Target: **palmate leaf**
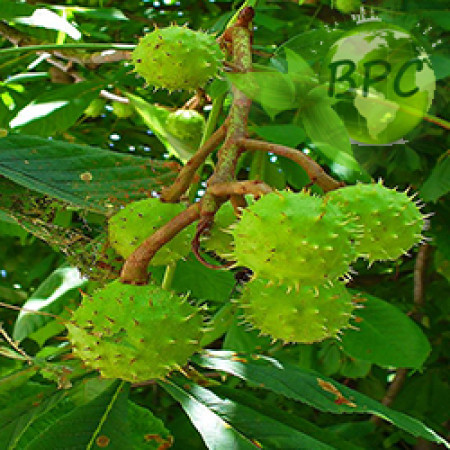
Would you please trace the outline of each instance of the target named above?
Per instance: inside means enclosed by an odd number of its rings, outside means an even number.
[[[208,389],[201,387],[186,379],[171,378],[170,384],[178,390],[178,394],[181,399],[181,392],[188,396],[184,408],[201,434],[213,431],[204,429],[208,424],[204,417],[189,413],[197,403],[208,410],[210,414],[215,414],[229,425],[235,432],[250,441],[250,448],[288,449],[332,450],[330,449],[354,450],[359,448],[348,442],[342,441],[334,433],[328,432],[297,416],[292,421],[289,415],[274,409],[273,405],[267,404],[256,398],[237,390],[226,388],[214,388]],[[231,438],[231,432],[220,441],[216,441],[211,445],[211,440],[205,441],[210,449],[241,448],[236,446],[237,441],[227,440]],[[173,394],[175,389],[169,388],[169,392]],[[193,420],[200,420],[199,424]]]
[[[178,166],[172,162],[153,161],[147,158],[121,154],[93,147],[23,135],[10,135],[0,140],[0,174],[25,187],[64,201],[78,207],[102,213],[106,213],[119,204],[150,195],[152,190],[159,190],[162,186],[170,184],[174,180]]]
[[[376,401],[333,380],[312,371],[307,371],[290,364],[283,364],[276,360],[260,355],[247,355],[241,356],[233,352],[225,351],[208,351],[202,354],[194,356],[192,360],[202,366],[211,369],[224,371],[261,387],[302,402],[321,411],[340,414],[345,413],[355,413],[374,414],[390,422],[415,436],[445,445],[450,448],[449,444],[432,430],[419,421],[404,414],[390,409]]]

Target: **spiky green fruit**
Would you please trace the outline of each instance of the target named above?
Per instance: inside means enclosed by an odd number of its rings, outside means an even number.
[[[349,319],[354,308],[351,295],[342,283],[337,282],[332,285],[325,285],[314,287],[303,285],[297,290],[288,289],[286,285],[273,285],[262,279],[255,279],[245,285],[239,303],[243,307],[245,319],[263,333],[286,342],[311,343],[337,336],[341,330],[349,326]]]
[[[349,186],[329,192],[326,197],[333,203],[356,215],[359,223],[363,226],[363,234],[355,244],[358,256],[362,256],[372,262],[379,260],[395,260],[405,253],[413,246],[422,240],[422,232],[425,221],[424,217],[419,208],[406,193],[387,188],[380,183],[374,184],[360,184]]]
[[[202,246],[209,251],[213,251],[218,255],[224,258],[228,258],[232,254],[233,248],[233,237],[228,228],[233,224],[237,222],[237,218],[235,214],[234,209],[230,202],[227,203],[223,204],[214,217],[214,222],[209,232],[209,234],[204,236],[202,240]]]
[[[191,142],[198,144],[202,137],[206,123],[204,118],[201,114],[194,110],[186,110],[180,109],[169,114],[166,121],[166,127],[169,132],[181,140]]]
[[[134,112],[134,108],[129,104],[127,104],[119,102],[114,101],[113,103],[112,101],[113,113],[119,118],[127,118],[131,116]]]
[[[203,333],[203,318],[199,309],[173,293],[152,284],[141,286],[122,284],[117,279],[91,296],[84,296],[80,307],[74,312],[70,321],[66,326],[68,330],[68,337],[73,347],[74,354],[83,360],[88,367],[99,370],[104,378],[120,378],[134,383],[155,378],[163,378],[171,371],[185,365],[189,357],[200,348],[199,341]]]
[[[355,251],[351,242],[358,230],[351,217],[336,205],[304,192],[298,193],[283,191],[266,195],[244,210],[241,218],[232,230],[234,238],[234,258],[238,264],[250,268],[256,275],[267,279],[280,281],[289,285],[295,285],[303,283],[307,285],[319,285],[345,275],[348,271],[350,262],[355,259]]]
[[[191,30],[185,27],[173,26],[167,28],[157,29],[141,38],[132,55],[132,59],[136,72],[144,78],[148,84],[158,88],[165,88],[169,90],[183,89],[193,90],[204,85],[211,78],[215,76],[221,64],[223,54],[213,36],[204,33]]]
[[[149,198],[131,203],[109,219],[108,226],[108,230],[109,240],[113,248],[124,258],[128,258],[145,239],[174,217],[185,209],[182,204],[164,203],[157,198]],[[193,238],[195,230],[193,225],[185,228],[159,250],[152,259],[150,264],[155,266],[160,265],[165,265],[178,260],[186,256],[190,250],[190,243]]]

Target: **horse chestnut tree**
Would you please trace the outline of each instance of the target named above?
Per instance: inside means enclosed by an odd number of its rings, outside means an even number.
[[[1,299],[0,440],[7,449],[102,448],[120,449],[337,448],[410,448],[424,440],[445,446],[445,409],[440,404],[448,391],[445,376],[444,293],[448,291],[448,238],[444,228],[450,217],[444,198],[448,191],[444,109],[445,83],[442,7],[377,1],[366,10],[359,1],[283,2],[269,6],[264,1],[226,2],[97,2],[27,3],[9,0],[0,23],[0,193],[0,293]],[[359,45],[375,49],[374,35],[393,47],[367,51],[361,61],[340,60],[342,47],[351,45],[356,35]],[[378,103],[388,101],[392,82],[397,87],[399,116],[391,121]],[[431,80],[424,91],[420,73],[400,68],[425,68]],[[391,38],[412,23],[418,25],[402,33],[401,54]],[[336,70],[330,82],[327,72],[339,67],[353,68],[352,74]],[[356,107],[369,122],[346,113]],[[387,77],[391,70],[400,71],[397,84]],[[341,94],[357,96],[351,106]],[[415,92],[411,102],[402,97],[404,92]],[[418,52],[432,57],[416,61]],[[400,121],[415,116],[402,128]],[[367,101],[376,107],[367,112]]]

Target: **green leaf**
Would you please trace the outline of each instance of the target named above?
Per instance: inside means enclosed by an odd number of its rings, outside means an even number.
[[[73,39],[78,40],[82,37],[81,32],[64,18],[52,11],[41,7],[34,10],[32,14],[28,17],[16,17],[15,22],[33,27],[41,27],[47,29],[59,31],[65,33]]]
[[[305,60],[297,53],[285,46],[284,50],[285,52],[287,65],[288,69],[288,73],[294,81],[298,75],[301,81],[303,77],[310,77],[314,78],[314,72]]]
[[[450,386],[446,372],[447,368],[444,367],[440,368],[434,368],[427,372],[410,377],[407,379],[405,384],[394,401],[395,408],[404,411],[408,411],[421,419],[428,421],[428,423],[444,424],[448,417],[448,406],[450,403]]]
[[[239,412],[233,419],[237,426],[255,435],[257,440],[263,444],[263,448],[277,448],[281,449],[302,448],[312,449],[330,446],[334,449],[351,450],[361,449],[348,441],[343,440],[336,434],[306,420],[292,411],[287,412],[280,408],[276,407],[277,400],[264,400],[240,389],[236,389],[226,386],[212,387],[214,393],[227,400],[232,400],[236,403],[238,408],[242,408],[242,416]],[[216,407],[212,404],[211,409]]]
[[[392,366],[397,368],[402,367],[420,368],[428,356],[431,350],[430,344],[418,325],[393,305],[382,300],[364,293],[361,297],[364,308],[356,311],[358,317],[353,324],[359,330],[351,329],[344,330],[341,344],[344,351],[351,357],[370,362],[386,367]]]
[[[248,127],[260,137],[271,142],[295,148],[301,143],[305,141],[306,137],[303,128],[293,124],[279,124],[275,125],[269,125],[254,127]]]
[[[242,319],[240,314],[237,314],[226,334],[222,346],[223,349],[227,349],[245,353],[258,352],[266,350],[270,347],[271,339],[267,336],[261,336],[259,330],[248,330],[247,324],[242,324]]]
[[[334,111],[329,102],[318,100],[301,109],[300,116],[305,130],[317,150],[330,160],[331,162],[343,166],[352,171],[361,172],[361,169],[353,154],[349,136],[345,127],[338,114]]]
[[[148,449],[161,450],[165,445],[170,446],[173,440],[168,431],[161,420],[154,416],[152,412],[145,408],[141,407],[130,401],[128,401],[128,418],[131,440],[132,444],[128,447],[133,450]]]
[[[323,430],[298,416],[290,420],[290,415],[277,410],[269,403],[264,404],[261,400],[234,389],[223,387],[214,388],[211,390],[201,387],[186,379],[171,380],[179,388],[186,390],[199,403],[228,423],[242,435],[251,441],[259,444],[260,448],[275,449],[309,449],[313,450],[342,449],[348,450],[357,448],[349,443],[345,443],[332,433],[323,432]],[[230,444],[226,447],[212,447],[215,448],[230,448]]]
[[[59,418],[50,426],[42,429],[40,433],[26,446],[26,450],[54,449],[58,448],[91,449],[108,446],[109,449],[119,450],[129,448],[129,439],[127,417],[127,404],[128,390],[124,382],[116,382],[93,400],[83,405],[73,409],[68,413]]]
[[[31,136],[10,135],[0,140],[0,174],[25,187],[89,210],[104,213],[111,210],[115,205],[148,196],[152,189],[158,190],[161,186],[171,183],[175,177],[176,164],[150,160],[146,158],[121,154],[89,146],[72,144],[61,141],[49,140]]]
[[[435,24],[441,27],[448,32],[450,29],[450,11],[444,11],[422,10],[420,13],[421,18],[428,19]]]
[[[341,37],[344,32],[343,30],[335,29],[330,29],[318,28],[294,36],[282,45],[278,47],[274,55],[271,60],[272,64],[278,66],[283,63],[285,50],[288,49],[296,53],[300,56],[312,66],[316,61],[321,61],[330,49],[331,45]]]
[[[56,392],[55,386],[44,386],[37,383],[29,382],[0,395],[0,440],[5,450],[24,449],[18,446],[21,439],[31,425],[43,415],[62,402],[67,395],[67,392]]]
[[[191,295],[199,299],[205,299],[214,300],[219,302],[223,302],[228,299],[235,284],[235,280],[233,274],[229,271],[213,271],[203,265],[191,254],[187,259],[177,263],[175,274],[172,283],[172,289],[181,292],[190,292]]]
[[[420,196],[424,201],[435,202],[450,191],[450,156],[446,156],[444,159],[437,163],[428,179],[424,183],[420,191]]]
[[[430,60],[432,65],[433,71],[437,80],[444,79],[450,75],[450,57],[446,54],[442,52],[436,52],[430,55]]]
[[[273,118],[282,111],[294,109],[299,107],[300,103],[296,93],[295,86],[289,75],[274,71],[272,72],[251,72],[243,74],[227,74],[227,76],[234,85],[252,99],[260,104],[271,118]]]
[[[314,372],[301,369],[296,366],[288,364],[283,364],[276,360],[262,355],[245,355],[241,356],[233,352],[209,350],[200,355],[195,355],[191,360],[204,367],[229,373],[247,381],[285,396],[302,402],[321,411],[340,414],[345,413],[355,413],[374,414],[390,422],[415,436],[446,445],[450,448],[449,444],[432,430],[417,420],[408,416],[388,408],[380,403],[329,378]]]
[[[74,124],[92,100],[97,97],[100,90],[105,84],[102,82],[82,82],[51,90],[40,95],[18,112],[16,116],[11,120],[10,125],[12,129],[17,129],[26,134],[31,134],[43,136],[50,136],[57,132],[66,130]]]
[[[39,369],[38,367],[33,365],[28,367],[13,371],[0,378],[0,396],[9,391],[10,392],[26,383]]]
[[[107,20],[108,21],[127,21],[129,20],[123,13],[120,9],[114,8],[86,8],[77,6],[72,8],[68,7],[64,8],[71,11],[75,14],[91,19],[97,19],[101,21]]]
[[[28,16],[32,14],[35,9],[36,8],[32,6],[24,3],[18,3],[13,1],[7,0],[2,0],[1,4],[2,10],[2,20],[12,20],[18,17]]]
[[[21,341],[35,332],[54,319],[50,316],[44,315],[38,313],[49,313],[53,315],[59,315],[64,308],[71,303],[73,307],[80,296],[79,290],[87,283],[87,279],[82,277],[78,269],[73,267],[65,267],[56,270],[42,283],[25,303],[16,321],[13,332],[13,339],[17,341]],[[45,342],[38,342],[41,346]]]
[[[164,382],[160,381],[159,384],[174,398],[179,402],[195,427],[197,428],[209,450],[219,450],[235,448],[242,450],[261,448],[244,435],[231,424],[213,411],[200,399],[196,398],[196,393],[204,389],[197,385],[191,385],[186,389],[184,385],[180,385],[173,381]]]

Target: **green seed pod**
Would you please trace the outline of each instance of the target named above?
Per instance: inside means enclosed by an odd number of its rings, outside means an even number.
[[[104,378],[118,378],[133,382],[140,382],[156,378],[163,378],[173,370],[185,365],[189,357],[200,349],[199,342],[203,334],[203,318],[199,309],[178,296],[155,285],[138,286],[123,284],[116,280],[90,296],[84,296],[81,305],[73,314],[70,322],[66,325],[68,329],[68,337],[73,347],[74,354],[83,360],[88,367],[99,370]]]
[[[286,285],[273,285],[262,279],[255,279],[245,285],[241,298],[237,301],[243,309],[245,319],[263,333],[286,342],[309,343],[320,341],[330,337],[338,336],[341,330],[349,326],[349,319],[354,308],[351,295],[342,283],[337,282],[332,285],[325,285],[314,287],[303,285],[297,290],[289,290]]]
[[[106,103],[105,99],[97,98],[93,100],[92,101],[84,111],[84,114],[89,117],[93,117],[94,118],[100,116],[104,109]]]
[[[416,244],[422,240],[422,232],[425,222],[424,216],[416,205],[406,193],[384,187],[380,182],[376,184],[360,184],[349,186],[329,192],[327,196],[330,202],[357,216],[358,222],[363,228],[363,234],[356,242],[357,255],[368,259],[371,263],[377,260],[394,260],[398,258]]]
[[[223,54],[213,36],[201,32],[197,32],[184,27],[173,26],[156,30],[142,37],[132,55],[132,59],[136,72],[144,78],[148,84],[158,88],[165,88],[169,90],[183,89],[193,90],[206,84],[209,79],[215,76],[221,64]]]
[[[336,205],[304,192],[298,193],[283,191],[268,194],[244,210],[241,218],[232,229],[234,240],[234,257],[236,264],[250,268],[257,276],[291,285],[305,284],[312,286],[335,280],[348,272],[350,263],[356,256],[352,241],[358,233],[358,227],[354,224],[354,220],[348,212],[344,212]]]
[[[113,109],[113,113],[119,118],[127,118],[133,115],[134,111],[134,109],[130,104],[126,103],[117,102],[113,101],[112,104]]]
[[[185,209],[182,204],[164,203],[156,198],[149,198],[143,200],[132,202],[123,209],[109,219],[108,228],[109,240],[113,248],[124,258],[128,258],[141,243],[163,225]],[[184,229],[158,251],[149,263],[154,266],[161,265],[165,265],[178,260],[186,256],[190,250],[190,242],[192,241],[195,231],[195,227],[193,224]]]
[[[167,131],[177,138],[190,144],[194,149],[198,146],[201,140],[206,124],[204,117],[195,110],[185,110],[181,109],[167,115],[166,127]]]

